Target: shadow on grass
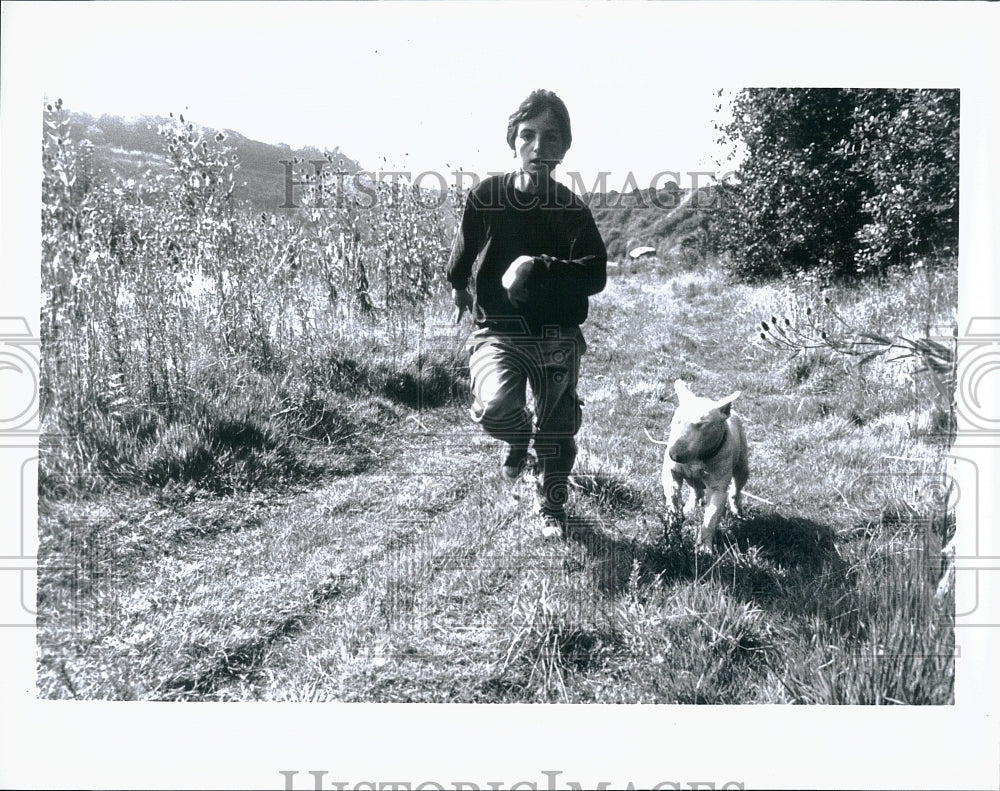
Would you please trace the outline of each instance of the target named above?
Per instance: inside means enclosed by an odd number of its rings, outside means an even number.
[[[789,577],[843,575],[846,566],[835,549],[833,529],[808,519],[769,514],[752,516],[744,521],[729,520],[719,536],[714,555],[696,553],[693,543],[694,534],[688,527],[679,531],[662,516],[663,538],[658,542],[649,542],[610,535],[601,523],[580,517],[571,517],[567,537],[583,547],[589,556],[595,586],[608,596],[615,596],[624,591],[632,577],[642,584],[677,581],[689,581],[710,578],[729,588],[737,596],[765,604],[780,598]]]
[[[751,514],[745,519],[731,521],[724,541],[728,538],[744,553],[755,547],[760,555],[782,568],[791,569],[817,570],[830,566],[838,567],[842,562],[835,545],[835,531],[831,527],[803,517],[789,517],[774,513]]]
[[[468,368],[459,360],[447,355],[434,359],[425,353],[407,361],[381,362],[373,360],[359,361],[336,350],[306,373],[306,378],[323,388],[358,396],[377,394],[397,404],[413,409],[422,409],[444,406],[450,403],[464,403],[468,394]]]
[[[615,596],[622,592],[633,575],[637,575],[639,582],[650,583],[658,577],[669,578],[683,578],[689,575],[684,553],[673,552],[638,540],[613,536],[606,532],[600,523],[581,517],[570,517],[567,532],[568,539],[582,545],[592,561],[590,567],[595,586],[608,596]]]

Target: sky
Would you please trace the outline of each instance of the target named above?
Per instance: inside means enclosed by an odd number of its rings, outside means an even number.
[[[512,169],[515,163],[504,137],[507,117],[530,91],[541,86],[559,93],[569,107],[575,136],[561,173],[577,172],[587,189],[605,172],[609,189],[678,180],[682,187],[705,182],[705,170],[724,176],[734,164],[716,142],[719,98],[747,85],[898,86],[953,85],[978,67],[976,47],[961,44],[971,29],[957,12],[944,19],[931,4],[876,4],[859,25],[856,3],[456,3],[3,3],[4,28],[22,32],[4,37],[4,107],[37,112],[39,97],[62,98],[68,108],[97,115],[163,115],[180,112],[202,125],[232,129],[264,142],[340,149],[367,169],[451,172],[459,168],[480,174]],[[940,57],[946,44],[956,47],[957,61]]]
[[[770,6],[781,11],[765,15],[766,3],[511,3],[138,3],[63,3],[41,12],[30,4],[5,3],[5,20],[41,25],[42,38],[27,78],[50,99],[61,97],[68,108],[93,114],[164,115],[173,111],[207,126],[229,128],[264,142],[340,149],[367,169],[449,173],[459,168],[479,174],[512,169],[515,161],[505,141],[506,118],[532,89],[544,86],[562,96],[570,111],[575,139],[561,170],[564,182],[573,171],[588,190],[604,172],[608,189],[651,186],[675,179],[684,187],[706,183],[705,171],[724,176],[735,165],[716,142],[719,99],[746,85],[913,85],[915,71],[935,65],[919,58],[920,42],[911,38],[913,59],[877,61],[878,69],[865,68],[857,54],[884,52],[895,36],[906,46],[906,26],[892,9],[883,20],[860,29],[843,4],[814,4],[808,16],[784,3]],[[841,43],[848,37],[861,40],[849,49]]]
[[[552,89],[568,103],[575,138],[563,170],[579,172],[589,188],[603,171],[609,188],[620,188],[631,176],[641,188],[666,180],[691,181],[690,171],[718,170],[713,122],[720,84],[713,74],[711,43],[681,41],[669,32],[691,15],[687,10],[664,8],[655,25],[641,24],[632,12],[610,14],[604,6],[514,5],[411,6],[310,4],[278,9],[267,4],[202,6],[193,14],[182,6],[60,6],[50,21],[57,46],[48,47],[33,76],[49,98],[61,97],[68,108],[93,114],[160,115],[180,111],[201,124],[230,128],[260,141],[339,148],[366,168],[448,172],[459,168],[478,173],[513,168],[513,155],[504,142],[507,117],[533,88]]]

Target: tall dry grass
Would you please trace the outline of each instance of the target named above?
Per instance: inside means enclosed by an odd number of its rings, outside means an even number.
[[[372,337],[412,336],[423,324],[426,299],[441,292],[441,261],[450,248],[454,195],[433,198],[402,183],[373,185],[363,196],[339,188],[335,179],[305,189],[300,211],[256,216],[233,200],[240,166],[221,133],[211,136],[182,116],[159,130],[171,171],[136,180],[108,182],[96,176],[88,143],[71,139],[68,113],[58,101],[44,113],[42,247],[42,410],[46,440],[42,464],[42,491],[98,489],[109,484],[194,485],[218,492],[309,478],[310,466],[293,440],[296,435],[329,439],[352,434],[351,418],[335,395],[317,396],[317,388],[364,389],[404,397],[407,377],[425,389],[450,386],[450,360],[400,359],[394,345],[386,357],[373,350]]]

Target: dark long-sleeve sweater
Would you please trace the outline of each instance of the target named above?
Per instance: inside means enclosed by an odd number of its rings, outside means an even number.
[[[485,179],[470,192],[447,269],[447,278],[455,289],[468,287],[474,263],[479,260],[475,275],[476,322],[501,328],[518,314],[501,283],[501,279],[508,266],[519,256],[550,256],[557,260],[551,263],[552,272],[567,289],[576,293],[583,304],[582,319],[578,311],[573,320],[556,322],[572,326],[577,325],[586,317],[587,297],[600,292],[606,285],[606,249],[589,209],[570,189],[551,179],[537,195],[519,192],[514,187],[515,172]]]

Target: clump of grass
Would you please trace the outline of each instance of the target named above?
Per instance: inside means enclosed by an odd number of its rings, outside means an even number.
[[[585,614],[590,594],[583,589],[563,586],[559,589],[545,576],[533,572],[524,581],[512,607],[509,637],[496,676],[496,682],[509,688],[517,688],[523,698],[530,700],[569,702],[570,696],[567,685],[570,675],[585,670],[603,654],[612,638]]]
[[[761,702],[754,688],[767,673],[767,658],[775,649],[780,630],[773,626],[763,610],[753,603],[736,601],[722,590],[704,581],[675,585],[659,590],[632,583],[616,608],[614,622],[615,635],[631,658],[626,672],[632,684],[643,690],[641,701],[648,702],[711,704],[740,702]]]
[[[502,676],[516,662],[528,676],[522,685],[530,689],[535,684],[543,700],[566,699],[565,676],[567,669],[563,650],[571,633],[551,596],[549,579],[543,577],[537,577],[526,581],[515,604],[513,616],[513,631],[499,671]]]
[[[818,610],[807,640],[797,642],[786,653],[782,682],[795,702],[830,704],[937,704],[953,702],[954,646],[954,600],[935,601],[934,594],[939,567],[939,552],[913,546],[911,541],[886,540],[884,533],[876,533],[850,568],[850,582],[833,608],[829,603]]]
[[[138,464],[141,481],[156,488],[189,485],[218,494],[249,490],[296,480],[306,480],[318,472],[298,458],[293,448],[283,442],[270,427],[260,424],[250,416],[231,417],[214,415],[208,412],[199,415],[192,423],[175,422],[166,426],[148,447]]]
[[[270,412],[279,391],[271,382],[268,388],[232,388],[226,394],[209,387],[201,391],[193,390],[162,411],[132,409],[97,415],[81,432],[71,437],[56,437],[43,448],[40,492],[43,497],[65,496],[69,487],[92,493],[113,486],[192,488],[222,494],[312,480],[320,470],[304,457],[296,440]]]
[[[593,499],[599,508],[608,512],[634,512],[642,509],[645,502],[644,494],[623,477],[600,472],[578,472],[571,477],[571,485],[583,494]]]
[[[465,402],[467,373],[447,350],[378,360],[369,349],[359,360],[335,348],[285,372],[282,367],[268,373],[246,368],[236,360],[204,367],[192,373],[190,387],[169,403],[155,407],[124,400],[103,410],[95,406],[86,422],[70,436],[57,434],[58,416],[49,416],[52,438],[43,447],[40,493],[45,497],[64,497],[70,489],[94,493],[113,485],[188,488],[221,494],[267,487],[310,483],[325,471],[340,474],[356,471],[372,453],[371,444],[399,419],[399,408],[426,409]]]

